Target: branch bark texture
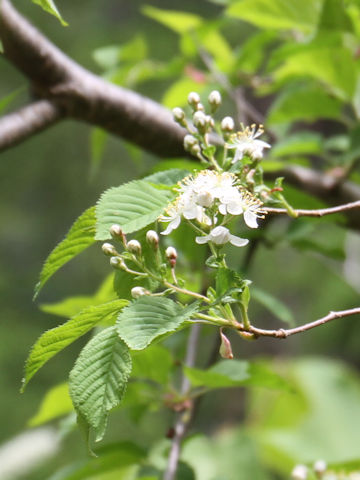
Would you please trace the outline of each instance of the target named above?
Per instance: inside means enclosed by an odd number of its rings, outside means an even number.
[[[28,80],[31,88],[39,100],[14,113],[2,117],[0,125],[0,152],[43,130],[64,118],[74,118],[102,128],[159,156],[174,157],[185,156],[183,141],[186,131],[173,121],[171,113],[165,108],[152,100],[127,89],[113,85],[85,69],[68,57],[34,27],[14,8],[9,0],[0,0],[0,37],[4,50],[4,57],[23,73]],[[346,181],[341,182],[329,175],[299,166],[290,166],[279,171],[268,173],[267,180],[284,175],[286,182],[316,196],[332,206],[357,201],[360,197],[360,187],[352,182]],[[360,215],[354,211],[346,212],[349,227],[360,230]]]

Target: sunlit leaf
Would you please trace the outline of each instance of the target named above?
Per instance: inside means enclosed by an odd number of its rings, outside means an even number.
[[[171,200],[173,196],[171,192],[157,189],[145,181],[139,180],[116,187],[111,188],[103,194],[97,204],[96,209],[97,224],[96,225],[96,239],[101,240],[110,239],[109,229],[114,224],[119,224],[124,233],[130,233],[140,229],[148,225],[156,220]]]
[[[40,274],[40,279],[35,288],[34,298],[36,298],[43,286],[48,280],[57,270],[74,257],[83,251],[95,242],[95,224],[96,220],[95,215],[95,207],[91,207],[82,214],[75,222],[69,231],[65,239],[56,246],[47,258]]]
[[[144,295],[130,304],[119,316],[117,322],[117,330],[119,335],[132,350],[141,350],[145,348],[155,339],[178,329],[198,308],[197,302],[184,308],[167,298],[161,297],[152,297]]]
[[[65,323],[42,334],[34,345],[26,362],[25,369],[25,375],[22,390],[37,371],[50,359],[66,347],[89,331],[96,325],[102,321],[110,318],[115,319],[120,310],[128,303],[127,300],[117,300],[98,306],[91,306],[86,308]]]
[[[32,0],[32,2],[42,7],[42,9],[48,13],[49,13],[57,18],[63,26],[68,26],[68,24],[62,17],[55,4],[53,0]]]
[[[142,8],[142,13],[164,25],[174,31],[180,34],[198,27],[202,24],[203,21],[202,18],[197,15],[191,13],[172,10],[161,9],[148,5],[147,5]]]
[[[36,414],[29,420],[28,425],[31,427],[39,426],[54,419],[69,413],[74,410],[71,399],[69,395],[68,383],[62,383],[53,387],[46,393]]]

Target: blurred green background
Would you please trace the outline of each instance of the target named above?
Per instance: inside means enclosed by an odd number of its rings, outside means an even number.
[[[97,200],[104,189],[149,173],[158,159],[116,138],[108,138],[99,169],[90,163],[94,153],[91,148],[92,127],[72,121],[65,121],[45,132],[1,154],[0,171],[0,215],[2,226],[0,233],[0,290],[2,322],[0,356],[0,442],[4,442],[25,429],[30,417],[34,415],[44,394],[51,386],[64,381],[85,339],[78,342],[52,360],[42,369],[23,395],[19,393],[24,363],[31,346],[43,331],[59,324],[61,319],[41,312],[37,305],[57,301],[69,295],[92,294],[110,270],[98,245],[66,265],[46,286],[34,304],[31,297],[43,262],[49,252],[63,237],[76,217]],[[359,260],[359,236],[322,219],[314,229],[312,223],[299,221],[300,227],[292,227],[288,220],[280,219],[271,223],[268,230],[269,246],[274,240],[278,248],[261,246],[248,274],[258,288],[266,290],[278,297],[293,311],[297,322],[304,323],[324,315],[329,311],[356,307],[359,303],[360,279],[356,278],[349,282],[349,275],[344,276],[344,259],[341,252],[345,244],[345,258]],[[162,1],[88,0],[63,0],[57,4],[70,27],[64,28],[53,18],[28,1],[15,2],[20,11],[72,58],[96,73],[103,73],[92,54],[97,48],[126,43],[139,33],[143,35],[151,58],[167,62],[174,58],[178,50],[178,38],[175,33],[142,14],[140,9],[145,5],[197,13],[203,17],[215,20],[221,11],[222,6],[203,0]],[[356,371],[360,366],[360,318],[347,318],[285,341],[262,339],[254,345],[236,341],[236,355],[240,358],[270,356],[282,370],[287,365],[299,382],[307,380],[310,394],[318,387],[331,396],[331,385],[343,377],[327,370],[328,364],[324,359],[309,364],[305,359],[293,366],[293,359],[302,356],[325,356],[340,360]],[[227,438],[226,427],[243,419],[246,401],[253,405],[248,416],[256,431],[257,425],[268,423],[268,437],[264,434],[260,443],[266,444],[271,435],[276,436],[270,425],[277,413],[275,408],[263,419],[265,406],[270,410],[271,401],[254,393],[245,400],[243,392],[232,391],[231,395],[217,393],[204,401],[196,424],[200,431],[211,433],[218,429],[222,431],[215,448],[228,452],[235,441]],[[27,102],[30,98],[26,81],[15,68],[0,57],[0,98],[20,89],[17,99],[8,107],[9,111]],[[40,470],[22,477],[28,479],[45,478],[58,467],[87,454],[78,432],[74,432],[67,439],[58,457]],[[142,425],[142,443],[165,436],[171,416],[158,413],[146,418]],[[333,251],[332,258],[321,254],[318,249],[296,249],[280,239],[293,228],[295,237],[302,224],[313,242]],[[126,441],[137,430],[125,414],[120,413],[117,420],[113,418],[109,438]],[[136,89],[160,102],[173,80],[145,81]],[[233,22],[224,34],[231,45],[237,45],[255,29],[247,23]],[[262,319],[270,315],[258,304],[254,304],[250,313],[260,326],[265,325]],[[238,436],[238,444],[244,443],[246,452],[253,451],[243,432],[227,434]],[[252,480],[278,477],[265,475],[255,469],[248,478]],[[292,444],[290,439],[278,437],[265,456],[269,456],[276,443]],[[206,439],[199,437],[200,450],[212,452]],[[209,421],[220,402],[223,407],[213,423]],[[354,426],[358,422],[360,406],[354,403]],[[347,401],[340,398],[331,411],[331,415]],[[319,372],[319,377],[310,378],[313,371]],[[319,378],[324,379],[324,391],[319,382]],[[191,457],[191,442],[187,454]],[[325,420],[318,429],[324,428]],[[267,99],[258,102],[266,104]]]

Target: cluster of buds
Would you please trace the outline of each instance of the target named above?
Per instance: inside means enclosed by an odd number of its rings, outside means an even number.
[[[159,246],[159,237],[156,231],[152,230],[147,231],[146,236],[146,241],[151,249],[151,253],[148,252],[155,261],[156,268],[150,268],[145,254],[141,244],[138,240],[134,239],[127,241],[126,236],[119,225],[116,224],[111,226],[110,231],[113,240],[118,241],[122,244],[124,250],[120,254],[113,244],[106,242],[102,245],[102,250],[105,255],[110,257],[110,265],[115,269],[122,270],[138,278],[145,277],[152,277],[157,280],[161,280],[166,273],[166,267],[163,266]],[[165,250],[165,257],[169,268],[170,266],[172,278],[176,280],[175,273],[175,269],[177,257],[177,253],[175,248],[171,246]],[[151,292],[142,286],[137,286],[132,288],[131,293],[132,297],[136,299],[143,295],[151,295]]]

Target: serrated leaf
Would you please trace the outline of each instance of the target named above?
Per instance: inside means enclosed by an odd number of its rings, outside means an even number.
[[[66,263],[74,257],[83,251],[95,242],[95,225],[96,221],[95,212],[95,207],[91,207],[83,213],[75,222],[62,242],[59,243],[52,251],[46,260],[40,274],[40,278],[35,288],[34,299],[35,299],[44,285],[55,272]]]
[[[73,410],[72,404],[67,383],[63,383],[53,387],[47,391],[36,414],[28,421],[28,426],[33,427],[41,425],[54,419],[69,413]]]
[[[102,195],[96,207],[96,215],[97,219],[95,240],[104,240],[110,238],[109,228],[114,224],[119,224],[125,233],[130,233],[138,230],[154,222],[163,211],[173,197],[172,193],[168,191],[158,189],[143,180],[136,180],[118,187],[111,188]]]
[[[67,322],[42,334],[34,345],[26,362],[25,371],[25,376],[22,391],[33,376],[46,362],[59,352],[83,335],[89,331],[96,325],[105,319],[111,317],[114,319],[121,309],[129,303],[125,300],[117,300],[102,305],[87,307],[78,314],[73,317]]]
[[[154,173],[148,176],[143,179],[150,183],[161,184],[170,186],[174,185],[188,175],[189,175],[189,171],[185,169],[173,168],[174,169],[165,170]]]
[[[64,20],[60,14],[53,0],[32,0],[33,3],[39,5],[42,9],[48,13],[49,13],[57,18],[63,26],[68,26],[68,23]]]
[[[110,410],[119,404],[126,388],[127,381],[131,371],[131,358],[128,348],[119,337],[115,326],[103,330],[90,341],[81,352],[70,374],[69,381],[70,394],[75,407],[95,430],[97,441],[101,440],[105,432],[108,414]]]
[[[174,331],[180,327],[199,308],[196,302],[184,308],[167,298],[160,297],[143,296],[133,302],[121,312],[116,323],[117,330],[119,335],[132,350],[141,350],[145,348],[155,339],[161,336]]]

